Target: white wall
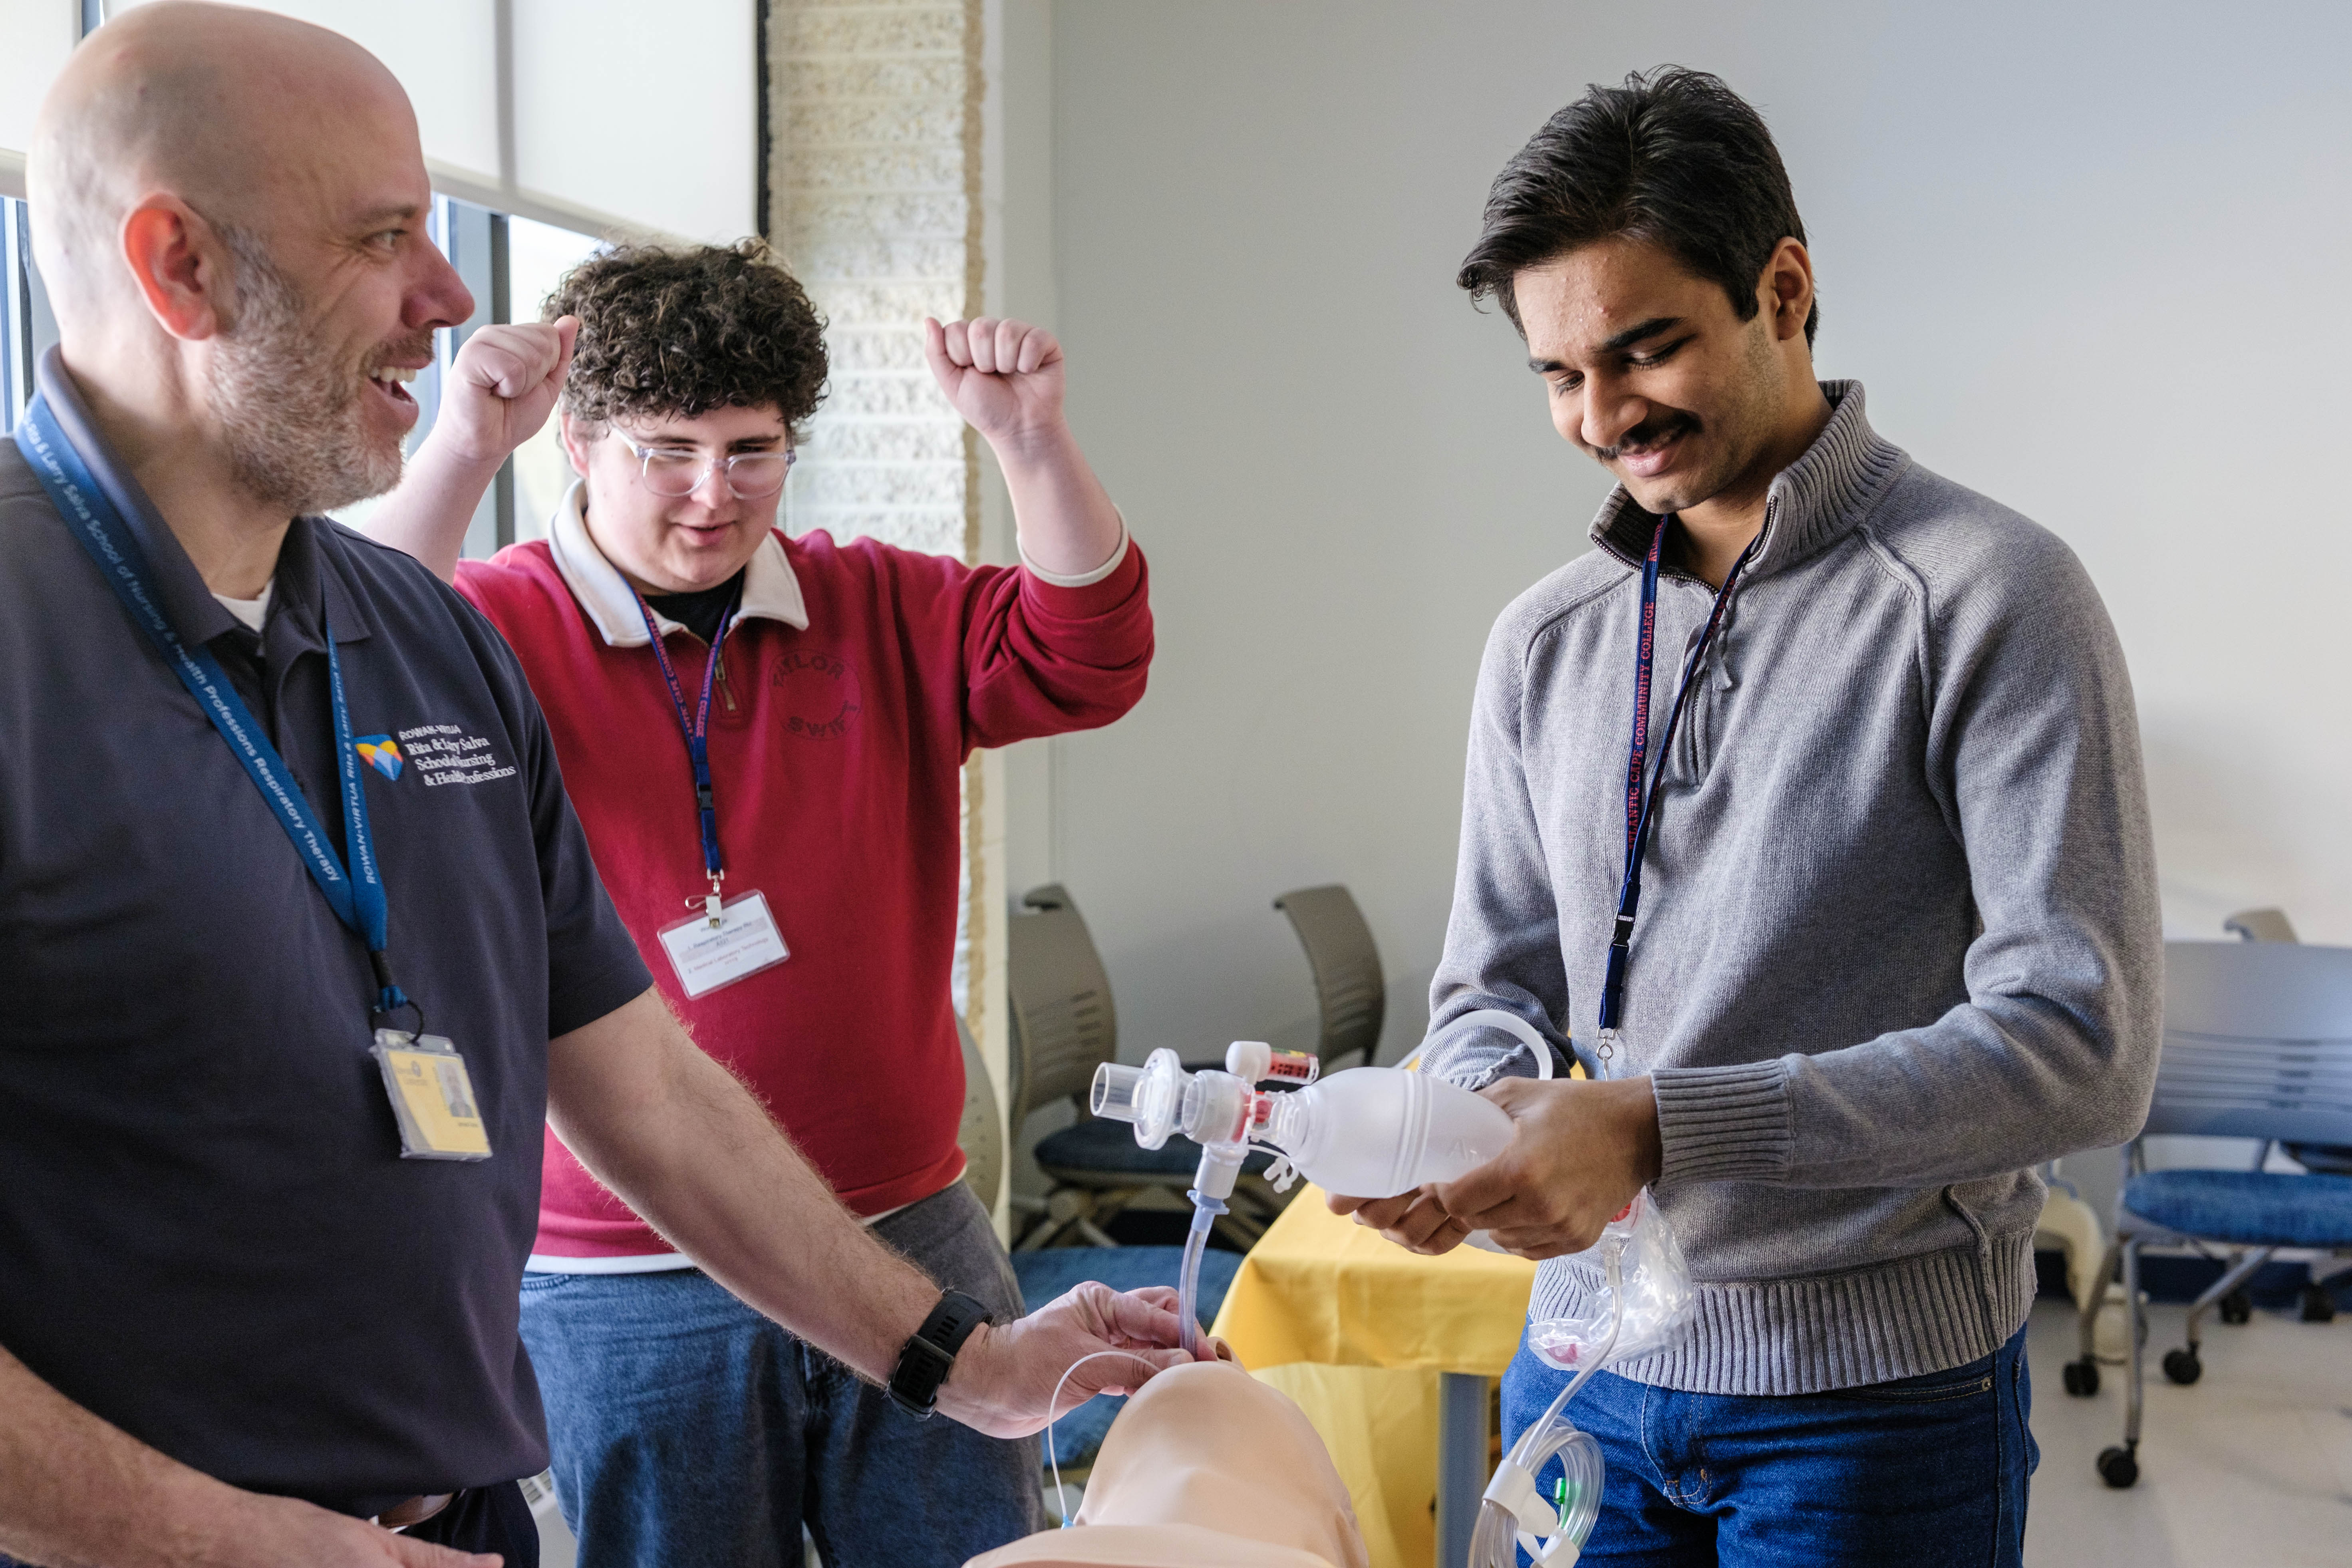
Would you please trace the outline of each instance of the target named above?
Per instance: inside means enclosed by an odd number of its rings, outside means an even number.
[[[2352,553],[2343,479],[2352,341],[2352,19],[2335,6],[1738,5],[1063,0],[1052,13],[1055,305],[1072,360],[1071,417],[1150,556],[1160,647],[1142,708],[1112,730],[1058,742],[1048,825],[1014,805],[1014,858],[1069,882],[1107,953],[1129,1056],[1309,1026],[1306,968],[1268,898],[1285,887],[1343,879],[1365,904],[1392,976],[1389,1050],[1419,1035],[1449,900],[1467,706],[1484,632],[1513,594],[1580,550],[1604,479],[1556,437],[1507,323],[1472,312],[1450,282],[1496,169],[1550,112],[1591,82],[1667,60],[1718,70],[1768,114],[1791,171],[1822,278],[1822,372],[1864,379],[1878,427],[1929,466],[2028,512],[2071,542],[2108,596],[2139,690],[2173,934],[2211,935],[2232,907],[2283,903],[2310,940],[2352,942],[2352,619],[2338,603]]]

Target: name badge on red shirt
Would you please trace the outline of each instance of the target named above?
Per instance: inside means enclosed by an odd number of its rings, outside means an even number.
[[[715,919],[702,911],[662,930],[658,936],[688,998],[694,999],[782,963],[791,956],[761,892],[753,890],[722,903]]]

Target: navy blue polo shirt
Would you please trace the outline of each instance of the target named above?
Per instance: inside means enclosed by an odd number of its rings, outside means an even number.
[[[12,441],[0,442],[0,1344],[72,1400],[172,1457],[230,1483],[370,1513],[395,1499],[536,1474],[547,1463],[540,1395],[518,1334],[518,1286],[537,1226],[549,1038],[598,1019],[648,989],[650,975],[607,899],[564,791],[547,728],[515,657],[486,619],[412,559],[321,519],[298,519],[285,539],[263,635],[247,632],[209,594],[186,554],[96,431],[53,353],[39,383],[61,426],[138,537],[180,635],[212,647],[344,851],[321,616],[331,625],[355,734],[389,740],[362,773],[389,903],[389,952],[400,983],[467,1058],[494,1153],[480,1163],[406,1160],[371,1045],[372,969],[229,748],[109,590]]]

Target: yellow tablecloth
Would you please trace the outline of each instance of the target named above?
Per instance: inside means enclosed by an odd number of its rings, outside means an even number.
[[[1300,1193],[1243,1261],[1213,1326],[1248,1368],[1297,1402],[1322,1438],[1349,1489],[1373,1568],[1425,1568],[1433,1559],[1440,1373],[1499,1377],[1517,1350],[1535,1268],[1532,1263],[1464,1247],[1435,1258],[1419,1257],[1328,1211],[1322,1193],[1311,1186]]]
[[[1308,1185],[1244,1258],[1213,1327],[1248,1367],[1258,1368],[1299,1362],[1500,1376],[1517,1350],[1536,1268],[1533,1263],[1463,1246],[1437,1258],[1414,1255],[1328,1209],[1322,1191]]]

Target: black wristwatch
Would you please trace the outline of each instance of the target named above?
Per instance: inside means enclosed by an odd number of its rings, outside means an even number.
[[[919,1419],[927,1419],[934,1413],[939,1387],[944,1383],[962,1345],[981,1324],[992,1321],[987,1308],[979,1300],[951,1289],[945,1294],[903,1348],[887,1386],[888,1395],[901,1409]]]

